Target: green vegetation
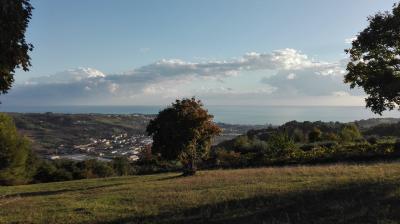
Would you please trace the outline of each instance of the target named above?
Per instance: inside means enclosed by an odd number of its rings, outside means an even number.
[[[205,167],[243,167],[298,164],[313,164],[318,163],[355,161],[388,160],[398,158],[400,154],[399,140],[394,137],[363,136],[356,125],[351,123],[347,124],[337,123],[311,122],[299,122],[293,121],[276,128],[249,131],[246,135],[243,135],[229,141],[223,142],[213,148],[210,158],[205,163]],[[370,133],[375,133],[374,127],[367,129]]]
[[[145,129],[149,120],[154,116],[148,115],[118,115],[96,114],[80,114],[34,113],[20,114],[22,113],[10,113],[14,120],[19,131],[24,134],[32,140],[32,146],[35,151],[41,154],[55,153],[55,150],[62,145],[66,149],[71,148],[75,145],[88,144],[91,138],[99,139],[121,134],[136,135],[145,134]]]
[[[400,38],[400,4],[398,3],[393,6],[392,12],[377,13],[377,14],[368,18],[370,25],[357,35],[357,39],[352,42],[352,47],[346,51],[350,56],[350,61],[347,66],[348,73],[345,77],[345,83],[349,83],[351,88],[362,87],[365,92],[368,96],[366,99],[366,106],[371,108],[372,111],[379,114],[386,110],[392,110],[399,107],[400,103],[400,93],[399,89],[400,83],[400,46],[399,42]]]
[[[29,21],[31,18],[33,8],[31,5],[29,0],[20,0],[16,1],[1,1],[0,4],[0,74],[0,94],[6,94],[11,87],[14,81],[15,68],[21,68],[25,71],[28,71],[29,67],[31,66],[29,52],[33,49],[33,45],[25,42],[25,34]]]
[[[148,134],[153,137],[152,152],[164,159],[175,160],[179,159],[184,166],[184,175],[194,175],[197,169],[197,163],[206,156],[207,156],[211,145],[211,141],[213,137],[218,135],[221,133],[221,129],[212,121],[213,117],[203,107],[201,101],[194,98],[185,98],[181,100],[177,100],[169,107],[159,112],[159,113],[155,119],[151,120],[146,130]]]
[[[331,163],[338,162],[359,162],[377,160],[394,160],[400,155],[400,141],[396,140],[399,136],[397,132],[393,131],[399,124],[395,120],[381,124],[374,119],[372,126],[368,121],[354,123],[322,122],[300,122],[292,121],[278,127],[270,127],[266,129],[251,130],[246,134],[224,142],[212,147],[210,151],[196,161],[197,166],[201,169],[254,167],[280,165]],[[178,157],[168,158],[160,156],[157,150],[146,147],[139,156],[139,161],[129,162],[126,158],[118,157],[111,162],[104,162],[92,160],[77,162],[65,160],[48,161],[37,159],[30,154],[29,171],[23,180],[5,183],[6,178],[2,178],[4,184],[39,183],[116,176],[150,174],[175,171],[185,169],[185,161]],[[141,119],[137,116],[99,115],[67,115],[47,113],[48,114],[13,114],[20,126],[27,124],[39,125],[43,128],[51,127],[48,133],[58,133],[63,134],[61,130],[66,130],[62,136],[63,141],[68,141],[69,135],[74,129],[74,134],[80,133],[84,135],[93,133],[100,121],[111,123],[117,130],[123,123],[124,117],[128,118],[125,126],[132,124],[140,124]],[[131,131],[139,131],[139,127],[144,128],[145,121],[143,125],[132,127]],[[54,136],[50,134],[47,141],[50,141]],[[106,134],[108,129],[99,129]],[[22,129],[22,133],[27,133],[27,129]],[[84,130],[79,132],[77,128]],[[173,131],[165,133],[177,133]],[[167,139],[173,139],[170,135]],[[358,127],[362,128],[361,132]],[[171,141],[175,143],[179,141]]]
[[[83,179],[106,177],[114,176],[118,175],[121,176],[131,174],[135,174],[128,169],[124,167],[124,163],[126,159],[119,158],[112,162],[103,162],[95,160],[86,160],[78,162],[69,160],[60,160],[50,161],[42,160],[40,164],[36,167],[31,168],[36,171],[32,181],[34,183],[39,183]]]
[[[7,113],[12,116],[19,131],[20,132],[30,138],[33,150],[41,155],[54,154],[61,145],[64,150],[73,149],[73,145],[82,145],[90,143],[90,138],[97,139],[109,138],[113,135],[127,134],[128,136],[139,135],[145,135],[145,131],[150,119],[154,118],[154,115],[125,114],[126,115],[96,114],[70,114],[48,113]],[[239,133],[244,133],[251,129],[267,127],[263,125],[239,125],[219,124],[217,125],[224,129],[224,135],[217,137],[216,141],[219,142],[231,138]]]
[[[12,119],[12,118],[4,114],[0,113],[0,185],[9,185],[26,183],[30,181],[33,174],[31,167],[33,164],[34,157],[30,149],[28,140],[22,136],[19,135]]]
[[[364,134],[370,136],[375,136],[380,137],[387,136],[396,137],[400,137],[400,122],[396,123],[386,124],[380,124],[376,126],[365,131]]]
[[[0,223],[148,223],[262,223],[338,223],[398,223],[400,219],[398,211],[400,196],[400,162],[363,165],[335,165],[323,166],[270,168],[208,171],[199,171],[195,176],[181,177],[179,173],[167,173],[163,174],[74,181],[9,187],[0,187]]]

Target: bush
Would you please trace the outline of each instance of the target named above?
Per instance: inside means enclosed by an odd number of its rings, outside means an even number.
[[[129,161],[126,157],[116,157],[118,158],[114,158],[112,162],[112,166],[116,175],[121,176],[123,176],[133,174],[132,169],[132,167]]]
[[[132,165],[132,173],[135,174],[152,174],[157,173],[168,172],[177,171],[182,169],[182,165],[180,162],[163,160],[159,157],[153,156],[154,157],[150,160],[139,160],[135,161]]]
[[[98,164],[97,162],[93,170],[93,175],[94,173],[95,177],[101,177],[99,178],[107,177],[115,175],[114,171],[112,167],[106,163],[102,162],[99,162]]]
[[[89,160],[87,160],[77,163],[77,167],[79,168],[80,172],[80,176],[83,178],[93,178],[106,177],[114,175],[114,172],[111,166],[105,162],[100,161],[93,159]]]
[[[394,150],[396,151],[400,151],[400,139],[397,139],[394,145]]]
[[[321,137],[322,133],[320,129],[316,128],[314,128],[308,135],[309,142],[312,142],[310,143],[315,142],[321,140]]]
[[[267,143],[268,143],[269,153],[269,154],[271,154],[266,156],[275,155],[281,155],[285,154],[285,152],[293,149],[296,148],[296,147],[292,139],[285,133],[278,132],[271,135]]]
[[[316,148],[322,148],[320,147],[331,149],[329,148],[334,148],[338,146],[339,144],[337,142],[333,141],[326,141],[324,142],[312,143],[301,145],[299,148],[303,151],[308,151],[312,150]]]
[[[322,139],[325,140],[332,141],[336,141],[336,142],[340,140],[340,137],[336,134],[332,132],[328,132],[330,133],[323,134]]]
[[[367,142],[373,145],[376,144],[377,144],[378,140],[377,136],[370,136],[367,138]]]
[[[6,185],[10,185],[21,184],[26,183],[30,181],[32,177],[32,170],[34,170],[34,167],[29,167],[29,163],[33,161],[32,158],[33,155],[30,149],[30,145],[28,139],[18,134],[17,130],[13,121],[11,117],[4,114],[0,114],[0,184]]]
[[[355,124],[345,124],[340,133],[340,136],[343,141],[348,141],[346,142],[354,141],[361,138],[362,136],[358,128]]]
[[[228,151],[224,149],[220,148],[216,149],[215,152],[216,164],[217,166],[228,167],[237,167],[242,165],[241,160],[241,156],[240,152]]]
[[[309,151],[317,147],[317,144],[313,143],[308,143],[310,144],[304,144],[300,146],[300,149],[303,151]]]
[[[53,177],[52,181],[67,181],[72,180],[74,179],[72,173],[64,169],[57,169],[53,174],[52,179]]]
[[[337,142],[333,141],[325,141],[327,142],[322,142],[318,143],[318,146],[326,148],[333,148],[338,146],[339,144]]]
[[[293,131],[292,137],[295,142],[304,142],[306,139],[304,134],[302,130],[297,128]]]
[[[43,161],[39,166],[36,171],[36,173],[34,176],[34,182],[48,182],[55,181],[54,174],[55,173],[57,169],[51,162]]]
[[[247,135],[243,135],[236,138],[233,143],[233,147],[234,151],[239,152],[246,152],[253,151],[252,144],[251,145],[251,140]]]

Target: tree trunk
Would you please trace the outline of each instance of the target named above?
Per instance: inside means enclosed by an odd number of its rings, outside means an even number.
[[[197,163],[197,161],[196,142],[195,142],[191,144],[190,147],[188,155],[188,159],[183,175],[186,176],[191,176],[195,174],[197,170],[196,161]]]
[[[197,170],[197,166],[196,165],[195,160],[194,158],[190,158],[190,160],[186,165],[185,169],[183,173],[184,176],[191,176],[195,174]]]

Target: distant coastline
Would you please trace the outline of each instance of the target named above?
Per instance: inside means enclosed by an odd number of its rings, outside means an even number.
[[[381,116],[374,114],[364,107],[360,106],[206,106],[210,113],[214,115],[215,121],[229,124],[254,125],[266,125],[264,124],[280,125],[291,120],[304,121],[330,121],[349,122],[362,119],[386,117],[400,118],[400,112],[396,110],[385,113]],[[105,114],[156,114],[165,106],[15,106],[0,104],[0,112],[7,112],[32,113],[44,113],[48,112],[57,113],[84,114],[92,113]]]

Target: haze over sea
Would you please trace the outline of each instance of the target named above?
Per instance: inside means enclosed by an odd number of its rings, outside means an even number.
[[[331,121],[348,122],[358,120],[371,118],[388,117],[399,118],[400,114],[397,110],[386,112],[381,116],[374,114],[364,107],[360,106],[206,106],[210,113],[214,115],[214,121],[233,124],[268,124],[279,125],[292,120],[303,121]],[[112,114],[156,114],[165,106],[20,106],[0,105],[0,111],[5,112],[38,113],[52,112],[55,113],[89,113]]]

